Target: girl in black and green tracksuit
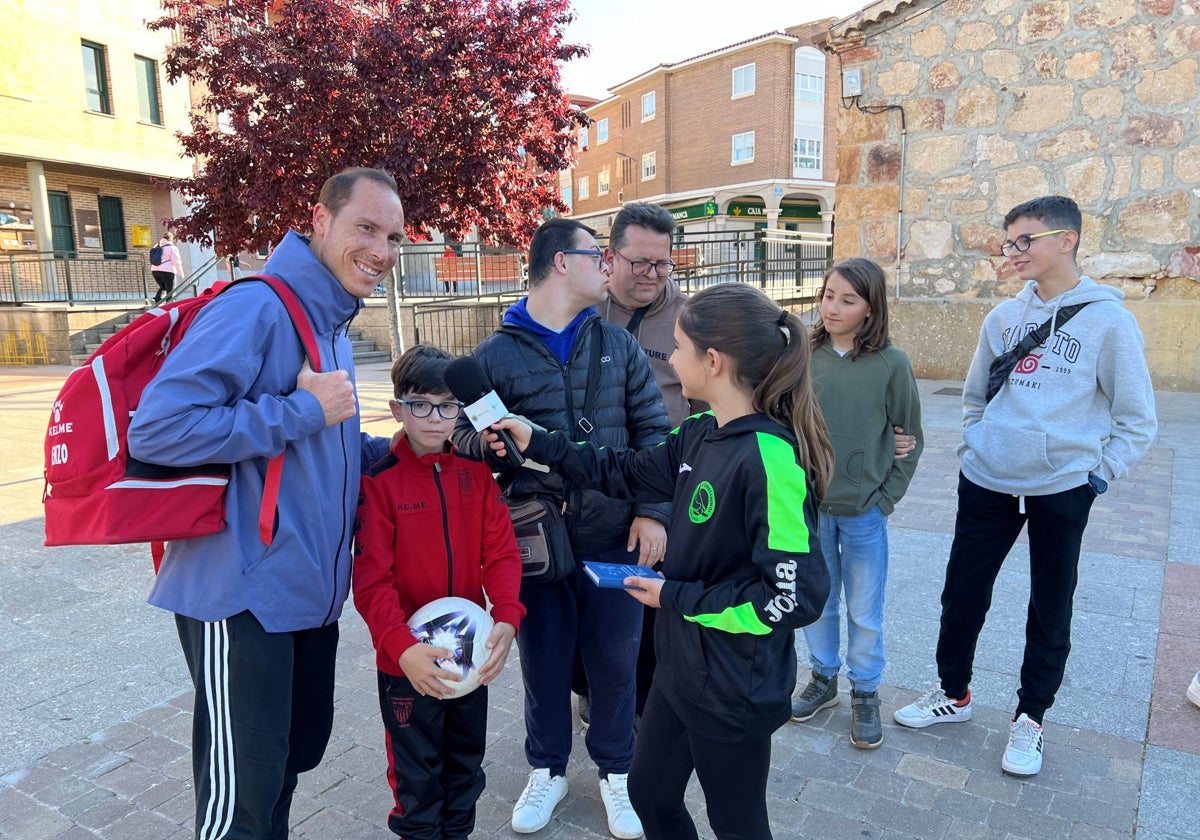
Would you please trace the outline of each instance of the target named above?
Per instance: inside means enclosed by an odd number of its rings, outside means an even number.
[[[610,495],[641,501],[673,501],[662,580],[626,579],[631,596],[659,610],[655,639],[658,664],[640,727],[629,783],[631,797],[648,839],[686,840],[698,836],[682,797],[694,769],[705,793],[708,818],[717,838],[771,838],[765,799],[772,733],[788,719],[796,675],[793,630],[817,619],[829,594],[829,576],[816,539],[817,503],[829,475],[833,454],[810,387],[808,342],[801,322],[753,287],[725,283],[699,292],[682,310],[675,330],[676,348],[671,357],[687,397],[707,402],[712,410],[686,419],[663,444],[636,452],[573,443],[566,435],[536,431],[515,419],[502,422],[530,460],[550,465],[571,482],[591,484]]]

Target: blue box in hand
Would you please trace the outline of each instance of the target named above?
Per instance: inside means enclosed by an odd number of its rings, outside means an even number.
[[[638,587],[627,587],[623,584],[626,577],[638,577],[662,579],[662,575],[649,567],[632,564],[619,564],[584,561],[585,571],[589,578],[598,586],[604,588],[640,588]]]

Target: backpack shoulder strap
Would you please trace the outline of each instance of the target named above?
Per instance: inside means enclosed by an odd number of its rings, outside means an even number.
[[[311,368],[316,372],[321,372],[320,354],[314,330],[299,299],[282,278],[266,274],[256,274],[240,278],[237,282],[256,280],[266,283],[275,293],[288,311],[290,318],[303,346]],[[270,545],[273,541],[274,524],[282,476],[284,457],[282,453],[269,461],[264,483],[263,496],[258,522],[260,538],[265,545]],[[236,284],[232,283],[220,290],[222,292]]]
[[[321,372],[320,354],[314,330],[301,302],[292,289],[279,277],[267,274],[257,274],[241,277],[237,282],[256,280],[266,283],[275,293],[286,308],[307,356],[311,367],[316,372]],[[231,283],[220,291],[225,291],[236,284]]]

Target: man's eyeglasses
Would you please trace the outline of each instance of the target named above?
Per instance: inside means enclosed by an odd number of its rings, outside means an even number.
[[[669,278],[678,264],[669,259],[657,262],[645,260],[632,260],[614,249],[613,253],[619,256],[630,264],[632,273],[637,276],[649,277],[652,273],[661,278]]]
[[[1068,229],[1058,229],[1034,234],[1023,234],[1019,236],[1014,240],[1006,240],[1001,247],[1002,254],[1007,257],[1012,255],[1014,252],[1021,253],[1028,251],[1031,246],[1033,240],[1043,237],[1068,232]]]
[[[429,417],[435,408],[442,419],[455,420],[460,414],[464,404],[459,401],[435,403],[425,400],[412,400],[400,399],[396,401],[406,406],[414,417],[421,419]]]
[[[603,250],[598,247],[593,249],[563,249],[558,253],[569,254],[587,255],[595,257],[598,262],[598,268],[603,269],[605,263]]]

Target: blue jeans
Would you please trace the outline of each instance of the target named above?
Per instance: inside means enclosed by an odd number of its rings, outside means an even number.
[[[843,590],[847,615],[847,676],[854,690],[862,692],[876,691],[881,681],[885,660],[883,646],[883,611],[888,562],[887,518],[877,506],[858,516],[835,516],[822,511],[819,515],[819,539],[831,579],[830,595],[820,618],[804,630],[813,670],[823,677],[837,676],[842,664],[840,653],[840,609]]]

